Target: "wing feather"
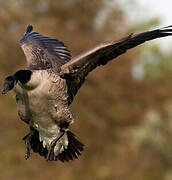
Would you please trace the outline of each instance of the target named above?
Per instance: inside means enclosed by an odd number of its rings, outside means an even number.
[[[124,53],[129,49],[133,48],[147,41],[153,40],[154,39],[172,35],[172,26],[168,26],[161,29],[158,29],[141,33],[137,34],[132,34],[128,36],[117,41],[103,43],[97,46],[78,56],[73,58],[68,62],[61,66],[61,71],[60,73],[63,78],[66,78],[68,85],[68,92],[70,96],[69,99],[69,103],[71,103],[73,99],[79,88],[80,88],[89,72],[93,70],[98,66],[107,64],[109,61],[119,56]]]
[[[70,52],[64,44],[64,43],[56,39],[47,37],[39,34],[40,33],[35,32],[31,32],[26,30],[26,31],[23,37],[20,41],[20,44],[23,50],[26,57],[27,61],[28,68],[33,69],[45,69],[52,68],[57,69],[62,65],[69,61],[71,58]]]

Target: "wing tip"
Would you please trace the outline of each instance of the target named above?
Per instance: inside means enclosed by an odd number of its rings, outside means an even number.
[[[25,35],[26,35],[31,32],[32,32],[33,28],[33,26],[32,25],[28,25],[24,34]]]
[[[170,26],[166,26],[160,29],[171,29],[172,27],[172,25],[168,25]]]

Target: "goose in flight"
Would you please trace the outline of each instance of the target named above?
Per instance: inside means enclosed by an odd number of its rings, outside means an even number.
[[[172,35],[172,26],[162,28],[137,34],[132,34],[117,41],[108,42],[100,44],[76,57],[71,57],[70,52],[63,42],[56,39],[44,36],[32,31],[33,27],[29,25],[20,41],[20,45],[26,57],[27,63],[27,68],[18,71],[12,75],[5,78],[2,94],[4,94],[13,89],[16,96],[16,100],[18,109],[18,113],[21,120],[28,124],[30,131],[23,139],[25,143],[25,157],[26,159],[30,157],[32,151],[37,153],[49,161],[55,161],[59,160],[63,162],[72,160],[78,158],[84,149],[84,144],[69,130],[69,126],[74,122],[74,120],[69,107],[81,86],[84,82],[87,75],[98,66],[107,64],[110,61],[124,53],[129,49],[133,48],[147,41],[163,37]]]

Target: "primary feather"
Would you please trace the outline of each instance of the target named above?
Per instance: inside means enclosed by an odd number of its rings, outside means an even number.
[[[88,74],[90,72],[96,68],[98,66],[107,64],[110,61],[125,53],[126,51],[139,45],[147,41],[153,40],[154,39],[172,35],[172,26],[162,28],[137,34],[131,34],[128,36],[116,41],[102,43],[94,47],[78,56],[73,58],[68,62],[61,66],[61,70],[60,75],[63,77],[65,77],[68,83],[70,96],[70,101],[72,101],[78,90],[81,87],[85,80],[85,78]]]

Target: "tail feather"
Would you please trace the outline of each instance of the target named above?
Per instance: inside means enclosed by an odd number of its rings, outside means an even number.
[[[41,143],[39,139],[39,135],[38,131],[34,130],[33,136],[32,137],[30,141],[31,147],[33,151],[33,152],[38,153],[39,153],[40,156],[44,156],[45,159],[46,157],[46,153],[47,155],[48,151],[45,147],[44,149],[42,142]]]
[[[68,148],[63,151],[63,152],[58,155],[58,159],[62,161],[62,162],[67,161],[73,160],[79,158],[77,157],[82,154],[80,153],[84,150],[83,146],[84,148],[84,144],[80,142],[76,136],[70,131],[67,131],[68,141],[69,141]]]
[[[56,161],[60,160],[62,162],[68,162],[72,160],[77,159],[81,154],[84,149],[84,144],[80,142],[76,136],[70,131],[68,131],[70,130],[66,131],[68,139],[68,145],[66,149],[64,149],[64,151],[56,156],[53,151],[52,153],[51,151],[50,157],[50,161]],[[39,135],[38,131],[34,130],[33,134],[30,140],[31,150],[32,148],[33,152],[38,153],[41,157],[42,155],[45,159],[47,158],[48,150],[46,147],[44,149],[42,142],[41,143],[39,139]]]
[[[70,150],[69,151],[71,152],[73,159],[78,158],[78,156],[75,151],[75,150],[71,144],[69,144],[68,147]]]

